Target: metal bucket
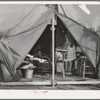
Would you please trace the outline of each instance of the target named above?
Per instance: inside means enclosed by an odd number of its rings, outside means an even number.
[[[26,69],[25,68],[23,77],[29,79],[33,78],[33,74],[34,70],[32,69]]]

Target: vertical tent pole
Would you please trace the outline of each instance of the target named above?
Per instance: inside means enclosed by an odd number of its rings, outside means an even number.
[[[55,35],[54,30],[55,32],[54,23],[54,17],[53,15],[52,22],[52,84],[54,87],[55,83],[55,78],[54,80],[55,72]]]
[[[97,43],[97,47],[96,56],[96,67],[98,67],[98,77],[100,80],[100,52],[99,54],[100,50],[98,49],[100,49],[99,45],[100,41],[100,36]]]

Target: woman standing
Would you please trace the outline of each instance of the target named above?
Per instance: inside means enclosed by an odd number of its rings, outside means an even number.
[[[70,75],[68,74],[74,74],[75,69],[75,65],[76,53],[75,46],[73,42],[72,43],[70,39],[70,42],[67,37],[67,35],[65,35],[67,43],[68,44],[70,45],[67,45],[66,50],[67,48],[67,57],[65,57],[65,63],[66,69],[65,67],[66,74]]]

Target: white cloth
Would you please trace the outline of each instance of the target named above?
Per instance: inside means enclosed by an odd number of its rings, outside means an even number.
[[[63,57],[61,52],[56,52],[56,60],[63,60]]]
[[[22,67],[20,68],[23,69],[29,69],[36,68],[36,66],[35,66],[31,63],[27,65],[25,65]]]
[[[47,60],[41,58],[35,57],[34,56],[34,60],[37,60],[41,63],[43,63],[47,61]]]

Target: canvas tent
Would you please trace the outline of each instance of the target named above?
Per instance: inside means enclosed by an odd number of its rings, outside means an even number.
[[[22,62],[26,56],[35,44],[45,29],[48,24],[49,24],[51,20],[55,15],[58,16],[65,26],[70,32],[82,49],[86,55],[90,60],[92,64],[96,67],[98,61],[97,60],[97,46],[99,39],[99,37],[98,37],[83,26],[79,24],[73,20],[59,13],[52,9],[46,7],[42,5],[41,6],[39,5],[24,19],[14,27],[6,34],[1,38],[0,43],[0,58],[2,66],[3,76],[4,81],[8,81],[11,80],[16,79],[16,69]],[[39,9],[43,8],[44,9],[40,10]],[[6,74],[5,72],[6,69]],[[10,78],[7,77],[9,76]],[[38,10],[38,13],[37,11]]]

